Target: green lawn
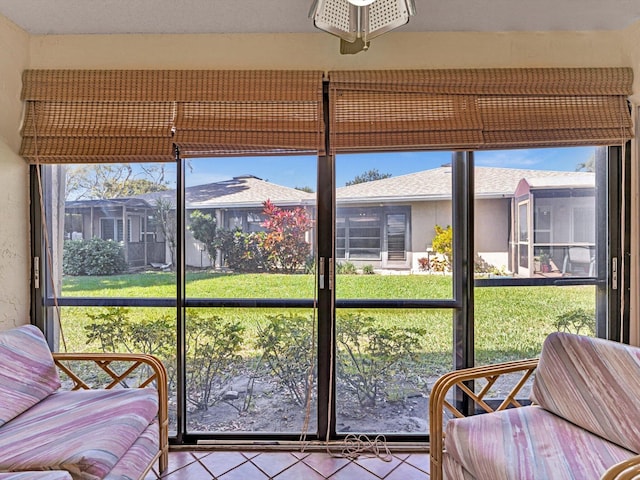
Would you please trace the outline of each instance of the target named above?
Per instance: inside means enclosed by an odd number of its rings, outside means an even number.
[[[594,286],[565,286],[561,287],[504,287],[478,288],[475,292],[475,333],[477,362],[484,363],[538,355],[544,336],[557,329],[555,323],[560,315],[580,307],[593,313],[595,306]],[[313,275],[246,274],[198,273],[188,273],[187,296],[198,298],[313,298]],[[337,298],[404,299],[443,299],[452,297],[451,277],[439,275],[339,275],[336,280]],[[426,364],[438,365],[437,370],[447,370],[451,366],[453,311],[443,309],[385,309],[387,310],[337,311],[338,319],[348,313],[358,313],[374,317],[381,327],[393,325],[412,326],[427,329],[420,354]],[[175,296],[175,274],[159,272],[105,277],[65,277],[63,284],[63,296],[76,297],[129,297],[142,298]],[[87,314],[101,312],[104,308],[94,307],[63,307],[62,312],[63,327],[68,350],[95,350],[99,345],[87,342],[84,327],[92,321]],[[242,323],[246,330],[246,350],[250,351],[259,327],[264,325],[268,317],[283,312],[279,309],[217,308],[213,309],[199,309],[203,315],[213,315]],[[176,318],[173,309],[151,308],[130,309],[130,320],[142,320],[164,316]],[[296,310],[289,312],[311,317],[312,312]]]

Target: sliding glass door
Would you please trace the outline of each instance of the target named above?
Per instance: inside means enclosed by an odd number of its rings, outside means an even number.
[[[627,280],[621,275],[624,191],[624,161],[621,148],[579,148],[510,152],[430,152],[305,156],[181,159],[169,164],[131,164],[33,167],[34,258],[43,273],[34,285],[34,317],[60,351],[141,351],[161,357],[169,372],[172,434],[175,442],[341,438],[352,433],[381,434],[398,441],[427,439],[429,390],[439,375],[454,368],[536,356],[546,334],[558,330],[622,339],[626,320],[620,317],[620,291]]]

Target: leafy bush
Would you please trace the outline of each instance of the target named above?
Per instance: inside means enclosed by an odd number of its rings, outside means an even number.
[[[210,214],[205,214],[199,210],[195,210],[190,215],[190,220],[188,228],[192,233],[194,238],[202,243],[208,255],[212,262],[215,260],[216,254],[215,244],[216,228],[217,223],[215,218]]]
[[[421,257],[417,259],[417,261],[419,266],[419,270],[424,271],[429,271],[430,269],[430,262],[428,257]]]
[[[171,356],[175,348],[175,321],[167,315],[156,318],[145,317],[141,320],[133,322],[129,319],[130,309],[125,307],[108,307],[96,313],[87,312],[87,316],[93,321],[84,327],[88,342],[98,341],[103,352],[117,352],[121,351],[143,353],[154,355],[161,357]]]
[[[474,261],[474,272],[478,274],[491,274],[500,276],[504,276],[508,274],[504,267],[500,268],[494,265],[489,263],[476,253]]]
[[[228,385],[238,371],[244,328],[238,323],[215,316],[202,316],[191,309],[187,315],[186,342],[186,369],[187,401],[198,410],[206,410],[221,399]],[[168,370],[170,381],[169,388],[175,388],[175,372],[172,368],[176,350],[175,320],[167,315],[159,318],[131,321],[129,317],[131,309],[123,307],[108,307],[97,313],[86,313],[92,322],[84,327],[89,342],[98,341],[103,352],[141,352],[155,355],[162,359]]]
[[[106,275],[112,275],[124,272],[127,268],[127,264],[125,260],[123,247],[117,242],[110,240],[105,240],[95,237],[88,241],[78,240],[65,241],[63,255],[63,273],[67,275],[91,275],[95,276]]]
[[[265,236],[265,232],[259,232],[245,233],[239,227],[232,230],[218,229],[214,241],[214,246],[222,252],[224,264],[229,268],[237,272],[256,272],[268,270],[269,266],[265,256],[263,247]]]
[[[452,264],[453,258],[453,234],[451,225],[444,228],[438,225],[435,225],[435,235],[432,241],[432,249],[438,254],[444,256],[449,266]]]
[[[297,315],[279,315],[267,317],[269,324],[264,328],[260,328],[256,346],[263,351],[263,360],[271,371],[282,383],[289,392],[295,403],[299,405],[306,405],[310,393],[309,376],[313,345],[312,333],[313,335],[312,319]]]
[[[557,316],[554,325],[558,331],[562,331],[571,333],[587,335],[595,335],[595,326],[596,321],[595,316],[595,312],[587,310],[583,308],[579,308],[563,313]]]
[[[268,230],[264,242],[264,251],[270,262],[271,269],[291,273],[298,271],[303,267],[310,253],[310,244],[305,240],[306,233],[311,229],[311,218],[306,210],[299,207],[288,210],[279,208],[268,200],[263,203],[263,212],[267,217],[262,225]]]
[[[375,274],[373,265],[367,264],[369,265],[364,265],[362,269],[362,273],[366,275]]]
[[[351,262],[346,261],[348,262],[337,262],[336,265],[336,273],[339,274],[346,274],[353,275],[357,274],[357,269],[355,265]]]
[[[187,360],[186,373],[187,401],[198,410],[204,410],[221,400],[229,385],[237,373],[241,358],[239,352],[241,351],[244,328],[240,323],[227,320],[215,315],[205,317],[193,311],[189,311],[187,316],[186,337],[186,356]]]
[[[413,359],[414,352],[420,351],[421,339],[427,334],[425,329],[406,326],[384,326],[375,322],[374,318],[357,314],[350,314],[339,317],[337,326],[338,358],[338,377],[346,389],[355,394],[361,406],[373,407],[379,398],[388,396],[392,387],[390,379],[398,379],[409,374],[409,360]]]

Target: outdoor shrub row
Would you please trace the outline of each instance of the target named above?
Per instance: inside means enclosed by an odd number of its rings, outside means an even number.
[[[190,309],[186,321],[186,369],[187,401],[195,410],[205,410],[221,401],[235,379],[252,364],[249,383],[266,375],[276,378],[284,388],[290,401],[301,406],[305,405],[313,391],[315,367],[314,362],[314,331],[312,318],[296,314],[267,316],[263,325],[259,326],[257,338],[249,345],[243,340],[244,327],[238,322]],[[337,362],[339,387],[351,395],[364,407],[373,407],[379,401],[388,397],[391,378],[403,379],[408,375],[409,365],[420,346],[426,330],[414,327],[378,325],[373,317],[356,314],[339,316],[337,330]],[[175,388],[175,321],[168,317],[133,321],[129,319],[130,309],[123,307],[108,307],[98,313],[87,313],[91,321],[85,328],[88,342],[97,342],[104,352],[124,351],[149,353],[158,356],[167,365],[171,390]],[[241,357],[242,350],[257,350],[258,356],[252,360]],[[250,397],[242,408],[249,408]]]

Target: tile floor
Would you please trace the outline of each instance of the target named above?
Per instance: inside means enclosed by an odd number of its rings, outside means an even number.
[[[429,480],[429,453],[392,453],[386,461],[380,458],[363,456],[356,460],[335,457],[325,452],[305,452],[293,451],[289,452],[223,451],[182,451],[170,451],[169,460],[169,469],[160,477],[154,472],[150,472],[146,479],[179,480],[316,480],[330,479],[338,480]]]

